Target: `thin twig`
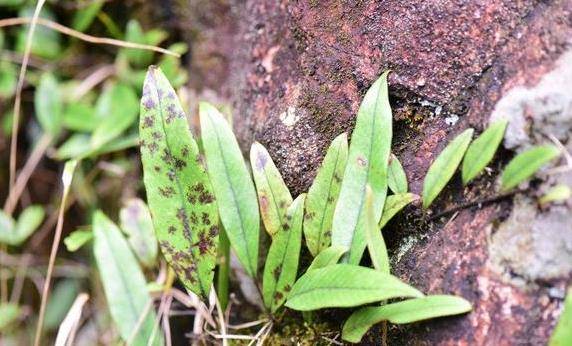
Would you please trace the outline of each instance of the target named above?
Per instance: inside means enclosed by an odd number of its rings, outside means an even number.
[[[32,18],[26,18],[26,23],[31,23],[30,27],[27,34],[24,54],[18,80],[15,97],[12,130],[10,154],[9,186],[10,191],[11,190],[15,182],[16,161],[17,157],[16,156],[19,122],[20,118],[21,96],[24,83],[24,79],[28,64],[32,46],[34,32],[39,19],[40,12],[46,0],[38,0]],[[0,23],[6,21],[1,19]]]
[[[83,307],[88,300],[90,296],[86,293],[80,293],[76,298],[74,302],[60,325],[58,332],[56,337],[55,346],[59,346],[72,345],[80,320]]]
[[[72,29],[55,22],[42,18],[37,18],[37,24],[50,28],[66,35],[80,39],[80,40],[96,44],[102,44],[128,48],[148,50],[177,57],[181,55],[166,49],[154,46],[108,38],[92,36]],[[17,17],[13,18],[9,18],[0,20],[0,27],[28,24],[32,21],[30,18],[22,17]]]
[[[64,217],[65,207],[71,184],[71,182],[77,161],[67,161],[62,175],[63,187],[62,199],[60,206],[56,229],[52,245],[48,266],[46,278],[43,288],[43,291],[41,299],[40,311],[38,317],[38,323],[35,336],[34,346],[39,346],[40,342],[47,301],[48,299],[51,280],[53,273],[55,261],[57,254],[62,233]]]
[[[32,174],[52,141],[52,136],[48,134],[44,134],[39,140],[19,175],[16,180],[15,185],[11,188],[7,199],[4,206],[4,212],[10,215],[12,214],[22,193],[24,190]]]
[[[171,331],[169,318],[170,316],[169,312],[171,308],[173,297],[169,296],[165,307],[163,313],[162,317],[162,321],[165,338],[166,346],[170,346],[172,345],[171,336]]]
[[[230,325],[229,323],[228,328],[230,329],[237,330],[249,328],[259,325],[263,323],[268,322],[268,319],[264,318],[265,319],[260,319],[255,321],[249,322],[244,323],[236,325]]]
[[[31,20],[31,24],[27,34],[25,49],[16,89],[14,106],[10,148],[9,171],[9,190],[12,190],[15,183],[15,178],[17,158],[17,152],[18,132],[20,116],[21,100],[21,96],[24,83],[24,79],[28,64],[31,50],[33,37],[36,25],[41,9],[45,2],[45,0],[38,0]],[[8,288],[7,281],[1,278],[0,289],[0,298],[2,302],[6,301],[8,293]],[[3,249],[6,246],[2,246]]]
[[[213,287],[211,287],[211,295],[214,297],[216,306],[217,314],[219,321],[219,325],[220,333],[222,336],[226,336],[227,334],[226,326],[224,318],[223,310],[222,308],[216,292],[213,285]],[[228,344],[227,340],[223,337],[223,346],[227,346]]]
[[[70,97],[70,100],[74,101],[78,100],[92,89],[97,85],[105,80],[111,76],[115,73],[115,67],[112,65],[105,65],[98,68],[87,77],[83,79],[81,83],[74,89]]]

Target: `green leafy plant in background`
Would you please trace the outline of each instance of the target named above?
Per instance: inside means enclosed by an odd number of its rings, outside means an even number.
[[[24,195],[30,175],[43,157],[58,161],[81,158],[73,188],[75,197],[69,204],[77,203],[90,213],[114,193],[108,191],[102,192],[95,189],[101,181],[109,182],[111,169],[132,171],[137,167],[125,159],[130,156],[124,150],[138,145],[137,123],[142,85],[149,63],[156,63],[163,68],[173,85],[180,86],[187,82],[187,73],[176,56],[162,57],[149,50],[120,48],[117,55],[113,57],[113,49],[94,51],[80,40],[64,38],[61,33],[49,27],[38,25],[32,42],[31,63],[25,75],[24,111],[20,131],[25,133],[30,145],[28,160],[17,177],[15,189],[10,190],[10,196],[0,214],[0,244],[7,252],[20,251],[24,254],[37,252],[35,232],[40,229],[49,230],[51,215],[45,218],[45,211],[52,214],[54,207],[23,204],[22,210],[18,209],[20,196]],[[145,30],[136,20],[128,21],[125,27],[106,14],[111,6],[104,6],[107,1],[91,1],[65,4],[48,2],[43,5],[40,17],[55,22],[60,17],[61,23],[79,31],[100,34],[100,27],[92,28],[93,22],[100,21],[104,30],[113,28],[115,39],[150,45],[156,45],[167,40],[167,31],[157,29]],[[132,269],[141,265],[148,269],[157,267],[158,244],[146,205],[141,200],[129,200],[120,214],[121,232],[116,238],[125,242],[140,263],[126,265]],[[0,117],[3,137],[11,136],[12,116],[8,105],[13,102],[18,79],[18,66],[13,56],[20,58],[24,51],[29,24],[14,28],[0,30],[0,107],[4,111]],[[48,298],[43,329],[47,331],[57,328],[75,297],[78,279],[57,281],[53,294]],[[64,241],[70,252],[93,245],[101,250],[101,242],[95,227],[89,224],[70,234]],[[127,336],[125,324],[130,322],[120,316],[132,307],[114,304],[113,299],[108,299],[109,310],[126,343],[148,345],[144,329]],[[8,329],[25,320],[21,318],[27,309],[18,305],[0,302],[0,333],[9,337],[11,332],[19,330]],[[5,14],[30,18],[34,10],[32,2],[16,0],[0,1],[0,10]],[[168,48],[179,55],[187,51],[186,43],[175,42]],[[111,275],[101,275],[101,282],[106,290],[117,281]],[[122,298],[134,289],[128,285],[119,286],[114,294]],[[26,278],[32,276],[19,268],[12,286],[17,287],[20,275]],[[97,319],[108,323],[104,309],[95,313]],[[13,288],[11,300],[20,301],[19,288]],[[72,273],[85,279],[85,268],[80,267]],[[141,273],[140,288],[147,296],[145,280]],[[147,306],[147,311],[154,323],[154,306]],[[157,345],[163,343],[161,333],[155,329]],[[134,204],[137,205],[138,215],[128,215]],[[104,154],[118,153],[112,156]]]
[[[16,222],[11,216],[0,210],[0,244],[4,244],[12,246],[18,246],[25,242],[28,238],[40,225],[44,218],[45,214],[43,207],[38,205],[32,205],[23,210]]]
[[[146,279],[119,228],[100,211],[96,211],[93,219],[94,243],[94,254],[101,277],[105,294],[112,317],[119,330],[122,339],[129,344],[143,345],[149,343],[155,345],[163,344],[162,335],[154,335],[154,322],[156,318],[152,305],[151,298],[146,288]]]

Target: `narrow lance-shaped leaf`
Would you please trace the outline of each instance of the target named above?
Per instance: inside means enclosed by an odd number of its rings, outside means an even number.
[[[347,140],[347,135],[344,133],[334,139],[329,148],[322,164],[313,183],[308,192],[306,200],[306,211],[304,217],[304,234],[308,248],[314,257],[330,245],[333,217],[347,160],[348,149]]]
[[[423,297],[422,293],[391,275],[369,268],[346,264],[335,264],[322,268],[306,272],[294,285],[288,297],[286,306],[295,310],[307,311],[330,307],[351,307],[398,297]]]
[[[377,270],[390,275],[390,269],[389,258],[384,240],[376,219],[375,218],[375,213],[373,207],[373,198],[371,189],[368,184],[366,188],[366,236],[367,246],[373,266]]]
[[[388,196],[384,205],[382,216],[377,226],[381,229],[399,212],[406,206],[410,203],[418,199],[420,197],[411,193],[405,193],[401,194],[397,194]]]
[[[506,191],[515,187],[535,174],[540,168],[559,155],[559,149],[552,145],[544,145],[542,146],[535,146],[519,154],[508,163],[501,177],[502,190]]]
[[[492,160],[504,136],[508,121],[504,120],[501,120],[489,126],[479,137],[474,140],[468,148],[465,155],[462,166],[462,180],[465,185],[477,176]]]
[[[100,118],[100,123],[95,129],[91,138],[90,144],[92,149],[98,149],[119,136],[134,123],[137,118],[138,103],[135,91],[129,86],[122,84],[117,84],[105,90],[98,100],[96,107],[96,115]]]
[[[335,210],[332,233],[332,244],[350,247],[349,253],[345,254],[345,259],[353,264],[359,263],[366,245],[365,236],[365,188],[368,183],[371,187],[373,194],[373,204],[376,220],[380,218],[387,191],[387,172],[392,136],[392,116],[388,96],[387,71],[373,84],[366,94],[359,109],[354,130],[351,137],[347,164],[342,183],[339,199]]]
[[[32,233],[38,229],[44,219],[45,215],[45,211],[41,205],[31,205],[24,209],[18,218],[15,229],[15,239],[17,243],[16,245],[23,243]]]
[[[147,306],[152,303],[151,298],[146,288],[146,280],[132,252],[118,227],[101,212],[97,211],[93,218],[94,244],[94,256],[97,264],[111,316],[118,329],[122,339],[126,342],[132,339],[134,345],[146,345],[152,334],[156,317],[153,307],[148,310]],[[154,344],[162,344],[160,333],[156,333]]]
[[[212,283],[218,239],[218,213],[209,178],[200,160],[198,147],[191,134],[187,121],[176,94],[159,68],[151,67],[145,81],[141,106],[140,131],[144,180],[149,206],[160,247],[165,257],[186,287],[206,300]]]
[[[549,203],[558,202],[562,202],[572,197],[572,189],[568,185],[560,184],[553,187],[543,196],[539,200],[540,205],[545,205]]]
[[[43,207],[38,205],[33,205],[23,209],[16,223],[9,215],[0,210],[0,243],[2,243],[13,246],[18,246],[25,242],[29,237],[40,225],[44,218],[45,214]]]
[[[13,218],[2,210],[0,210],[0,243],[7,244],[11,245],[13,240],[13,234],[15,231],[15,222]]]
[[[125,207],[121,209],[120,213],[121,229],[127,236],[128,241],[135,254],[141,263],[147,267],[151,267],[155,264],[158,251],[158,246],[150,213],[147,206],[141,199],[134,198],[127,201]]]
[[[287,210],[285,217],[285,222],[281,229],[274,236],[267,257],[263,277],[263,298],[265,306],[269,308],[271,312],[275,312],[284,302],[288,293],[295,281],[298,268],[299,257],[301,245],[302,227],[305,194],[298,196]]]
[[[572,288],[569,288],[567,294],[564,304],[564,308],[560,317],[557,325],[550,339],[549,346],[566,346],[572,344]]]
[[[216,108],[209,104],[200,103],[200,116],[202,139],[202,143],[205,153],[208,171],[217,201],[220,217],[235,253],[249,275],[253,277],[257,276],[257,264],[258,256],[260,219],[255,188],[252,180],[235,137],[230,127]]]
[[[389,321],[396,324],[410,323],[438,317],[460,314],[467,312],[471,310],[471,304],[463,298],[454,296],[444,295],[433,295],[389,304],[378,307],[365,307],[353,313],[344,324],[342,332],[342,338],[347,341],[356,343],[361,341],[363,336],[373,325],[383,321]]]
[[[266,231],[272,236],[278,231],[283,223],[286,210],[292,202],[292,198],[290,193],[272,159],[264,146],[257,142],[251,146],[250,159],[257,192],[261,215]]]
[[[392,192],[396,194],[401,193],[406,193],[408,190],[408,184],[406,174],[398,158],[393,154],[391,154],[388,169],[388,185]]]
[[[93,239],[93,233],[91,229],[85,230],[80,229],[74,231],[67,236],[64,240],[64,245],[65,243],[66,249],[70,252],[74,252]]]
[[[338,263],[343,254],[347,252],[348,249],[342,246],[333,245],[325,249],[318,254],[313,260],[310,266],[308,267],[307,271],[318,269],[331,265]]]
[[[54,137],[61,131],[61,127],[63,110],[63,105],[61,93],[57,80],[51,73],[45,73],[41,76],[39,84],[34,96],[34,101],[37,118],[43,130],[48,134]]]
[[[428,208],[450,180],[453,176],[463,157],[471,140],[474,130],[469,128],[453,139],[437,157],[430,167],[424,180],[423,189],[423,208]]]

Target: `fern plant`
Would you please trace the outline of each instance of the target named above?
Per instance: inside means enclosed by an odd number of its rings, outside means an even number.
[[[355,311],[344,324],[342,338],[356,343],[372,325],[379,322],[408,323],[435,317],[465,313],[471,310],[471,303],[460,297],[445,295],[426,295],[392,275],[387,250],[380,231],[395,214],[420,197],[408,192],[406,175],[400,162],[391,152],[392,116],[388,98],[387,73],[383,74],[368,90],[360,107],[349,145],[346,134],[340,134],[332,143],[308,193],[292,197],[271,157],[262,144],[253,142],[250,152],[250,169],[244,159],[231,128],[220,112],[211,104],[201,103],[199,108],[203,159],[176,94],[159,68],[151,67],[145,80],[140,114],[140,144],[147,197],[156,234],[163,254],[187,289],[206,300],[212,284],[219,233],[223,232],[247,274],[261,284],[261,297],[268,314],[275,314],[285,306],[298,311],[364,306]],[[473,129],[468,129],[452,141],[435,160],[425,177],[422,200],[424,208],[429,208],[462,163],[463,180],[465,184],[477,176],[492,159],[504,134],[506,122],[493,125],[471,144]],[[558,155],[553,147],[543,146],[518,156],[509,164],[502,178],[503,190],[511,189],[530,176],[541,166]],[[258,268],[260,227],[261,222],[272,241],[263,268]],[[309,268],[298,268],[303,238],[314,259]],[[374,268],[359,266],[366,248]]]

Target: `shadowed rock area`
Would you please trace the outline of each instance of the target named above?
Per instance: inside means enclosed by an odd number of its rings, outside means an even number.
[[[453,136],[470,126],[479,131],[485,127],[493,113],[511,119],[507,137],[531,143],[549,142],[543,129],[568,127],[554,136],[570,148],[570,102],[561,107],[540,107],[546,98],[538,97],[526,107],[513,90],[530,90],[526,97],[543,95],[542,79],[553,70],[570,74],[571,64],[558,63],[569,46],[572,35],[572,2],[568,1],[360,1],[246,1],[227,3],[228,21],[210,24],[209,33],[200,43],[211,55],[220,57],[219,80],[211,86],[234,101],[235,125],[245,152],[255,138],[267,147],[294,195],[308,189],[330,141],[339,133],[351,130],[362,96],[377,76],[391,68],[390,93],[394,114],[394,149],[407,173],[412,192],[420,193],[423,178],[431,162]],[[570,245],[558,245],[571,239],[570,205],[541,211],[534,202],[546,187],[569,178],[545,176],[538,191],[531,189],[517,200],[515,214],[522,208],[533,208],[535,221],[527,227],[511,227],[513,204],[512,199],[468,209],[428,222],[415,207],[407,209],[408,215],[395,222],[386,232],[396,275],[429,293],[450,293],[462,295],[474,304],[474,312],[466,316],[390,328],[390,344],[468,344],[472,345],[545,344],[560,313],[564,289],[570,281],[569,266],[546,261],[546,249],[559,249],[559,258],[570,259]],[[464,189],[457,178],[433,206],[434,214],[465,202],[488,197],[493,193],[498,170],[513,154],[505,150],[491,167],[492,173],[481,177]],[[363,343],[377,344],[379,333],[374,328]],[[543,224],[558,228],[558,238],[551,232],[542,233]],[[511,144],[507,142],[509,150],[519,149],[521,144]],[[196,56],[206,57],[200,49]]]

